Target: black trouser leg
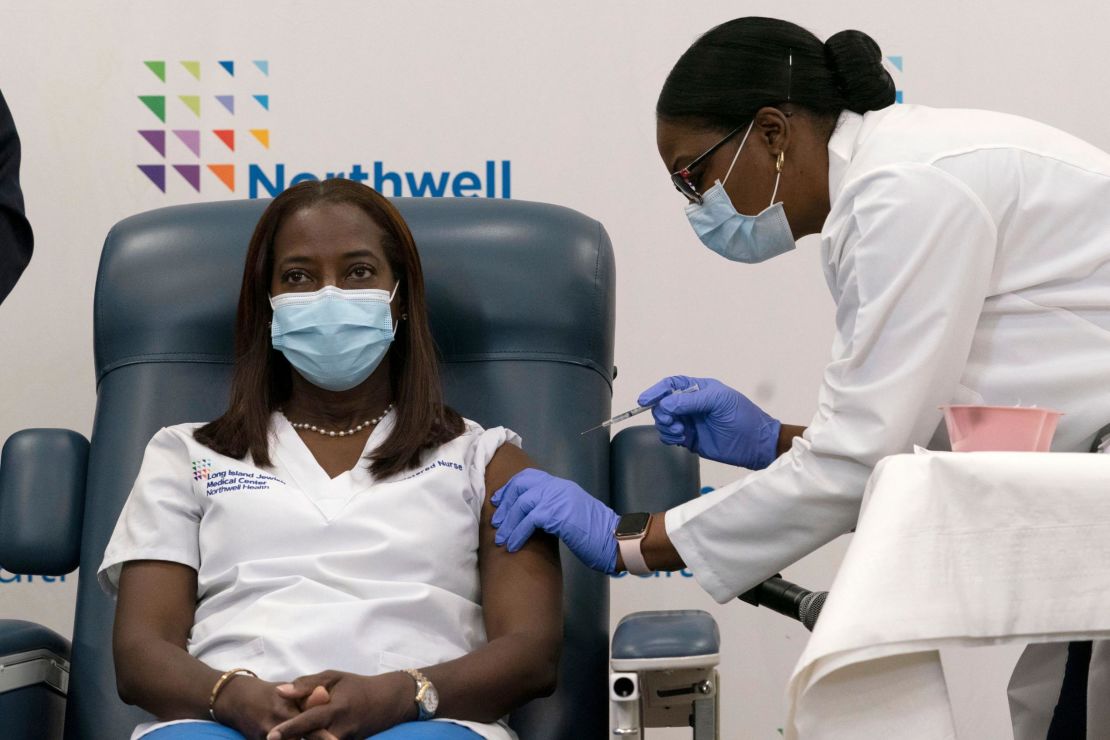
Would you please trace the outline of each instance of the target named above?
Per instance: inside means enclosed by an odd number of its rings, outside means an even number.
[[[1092,651],[1092,641],[1069,642],[1068,654],[1060,697],[1054,712],[1046,740],[1086,740],[1087,695],[1088,677]]]

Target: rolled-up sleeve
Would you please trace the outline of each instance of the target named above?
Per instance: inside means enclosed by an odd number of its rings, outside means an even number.
[[[464,465],[470,486],[469,502],[476,518],[480,519],[482,507],[486,498],[486,469],[496,453],[505,443],[519,447],[523,445],[519,435],[503,426],[484,430],[475,425],[475,432],[471,436],[471,441],[464,454]]]
[[[845,226],[831,239],[830,260],[834,260],[837,336],[818,397],[818,410],[804,436],[768,468],[666,513],[668,535],[700,585],[722,604],[855,526],[867,480],[879,459],[928,443],[941,419],[939,405],[950,401],[962,376],[991,279],[997,239],[994,223],[976,196],[961,181],[929,165],[910,164],[882,169],[846,189]]]

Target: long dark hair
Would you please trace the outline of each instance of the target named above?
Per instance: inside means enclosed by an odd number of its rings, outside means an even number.
[[[400,284],[399,295],[407,320],[400,322],[390,353],[390,380],[397,421],[388,438],[370,455],[372,472],[377,477],[387,477],[418,465],[422,452],[457,437],[464,430],[461,416],[444,404],[435,347],[428,324],[422,267],[412,234],[399,212],[386,198],[368,186],[344,179],[302,182],[282,192],[265,209],[252,235],[247,252],[237,314],[235,338],[235,364],[228,409],[221,417],[196,430],[194,438],[217,452],[238,459],[250,453],[256,465],[270,465],[268,438],[271,414],[290,397],[292,368],[283,355],[272,348],[270,332],[272,313],[268,298],[273,267],[273,241],[284,219],[301,210],[322,204],[350,204],[363,210],[386,234],[383,244],[385,255]]]
[[[667,77],[657,103],[657,116],[665,120],[694,122],[710,128],[729,130],[751,120],[760,108],[789,102],[821,117],[832,120],[845,109],[858,113],[882,109],[896,102],[894,81],[882,65],[881,49],[869,35],[855,30],[840,31],[823,43],[814,34],[795,24],[773,18],[747,17],[726,22],[705,33],[680,58]]]

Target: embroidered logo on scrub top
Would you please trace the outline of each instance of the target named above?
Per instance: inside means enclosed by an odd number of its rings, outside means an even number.
[[[458,463],[440,459],[428,465],[421,469],[416,471],[401,479],[397,482],[408,480],[419,476],[438,468],[442,467],[459,471],[464,471],[464,466]]]
[[[207,458],[197,459],[192,461],[193,479],[196,481],[208,479],[211,473],[212,464],[212,460]]]
[[[194,481],[203,481],[203,487],[205,495],[212,496],[219,494],[243,491],[266,491],[272,489],[272,484],[285,485],[284,481],[276,477],[256,471],[239,470],[235,469],[213,470],[212,460],[208,459],[192,460],[193,476]]]

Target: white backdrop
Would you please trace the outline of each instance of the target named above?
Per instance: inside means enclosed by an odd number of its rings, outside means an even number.
[[[747,391],[771,413],[796,424],[809,421],[831,336],[832,309],[813,242],[758,268],[726,263],[696,242],[655,151],[653,109],[659,88],[672,63],[701,32],[729,18],[775,11],[825,37],[845,28],[864,29],[905,66],[895,75],[908,103],[997,109],[1038,118],[1110,149],[1101,55],[1110,6],[1091,0],[1046,11],[1043,3],[942,0],[928,4],[865,0],[764,5],[744,0],[680,3],[651,0],[524,2],[517,0],[299,3],[289,0],[88,3],[0,0],[0,83],[24,140],[23,186],[36,237],[36,254],[23,280],[0,309],[0,441],[24,426],[58,426],[89,434],[94,406],[91,316],[93,284],[101,242],[112,223],[136,212],[174,203],[249,196],[251,168],[273,181],[281,164],[286,174],[366,171],[395,172],[409,195],[406,172],[438,189],[442,172],[450,172],[445,188],[475,186],[473,192],[563,204],[600,219],[613,239],[618,268],[616,409],[632,406],[639,391],[667,373],[711,374]],[[781,723],[783,686],[807,636],[799,625],[740,603],[717,606],[688,578],[676,575],[613,582],[613,620],[634,609],[684,606],[710,609],[723,625],[723,738],[774,738]],[[1001,692],[1012,654],[946,655],[962,729],[971,737],[1005,737],[1005,702]],[[69,635],[77,574],[51,582],[0,572],[0,617],[33,618]],[[788,569],[786,576],[810,587],[828,586],[846,543],[840,540]],[[735,474],[724,466],[705,465],[704,483],[722,485]],[[165,166],[165,193],[137,166]],[[139,97],[165,96],[164,123]],[[232,165],[234,191],[217,174],[208,165]],[[167,131],[164,152],[138,134]],[[143,62],[165,61],[165,82]],[[234,151],[213,132],[235,130]],[[689,736],[667,730],[658,739]]]

